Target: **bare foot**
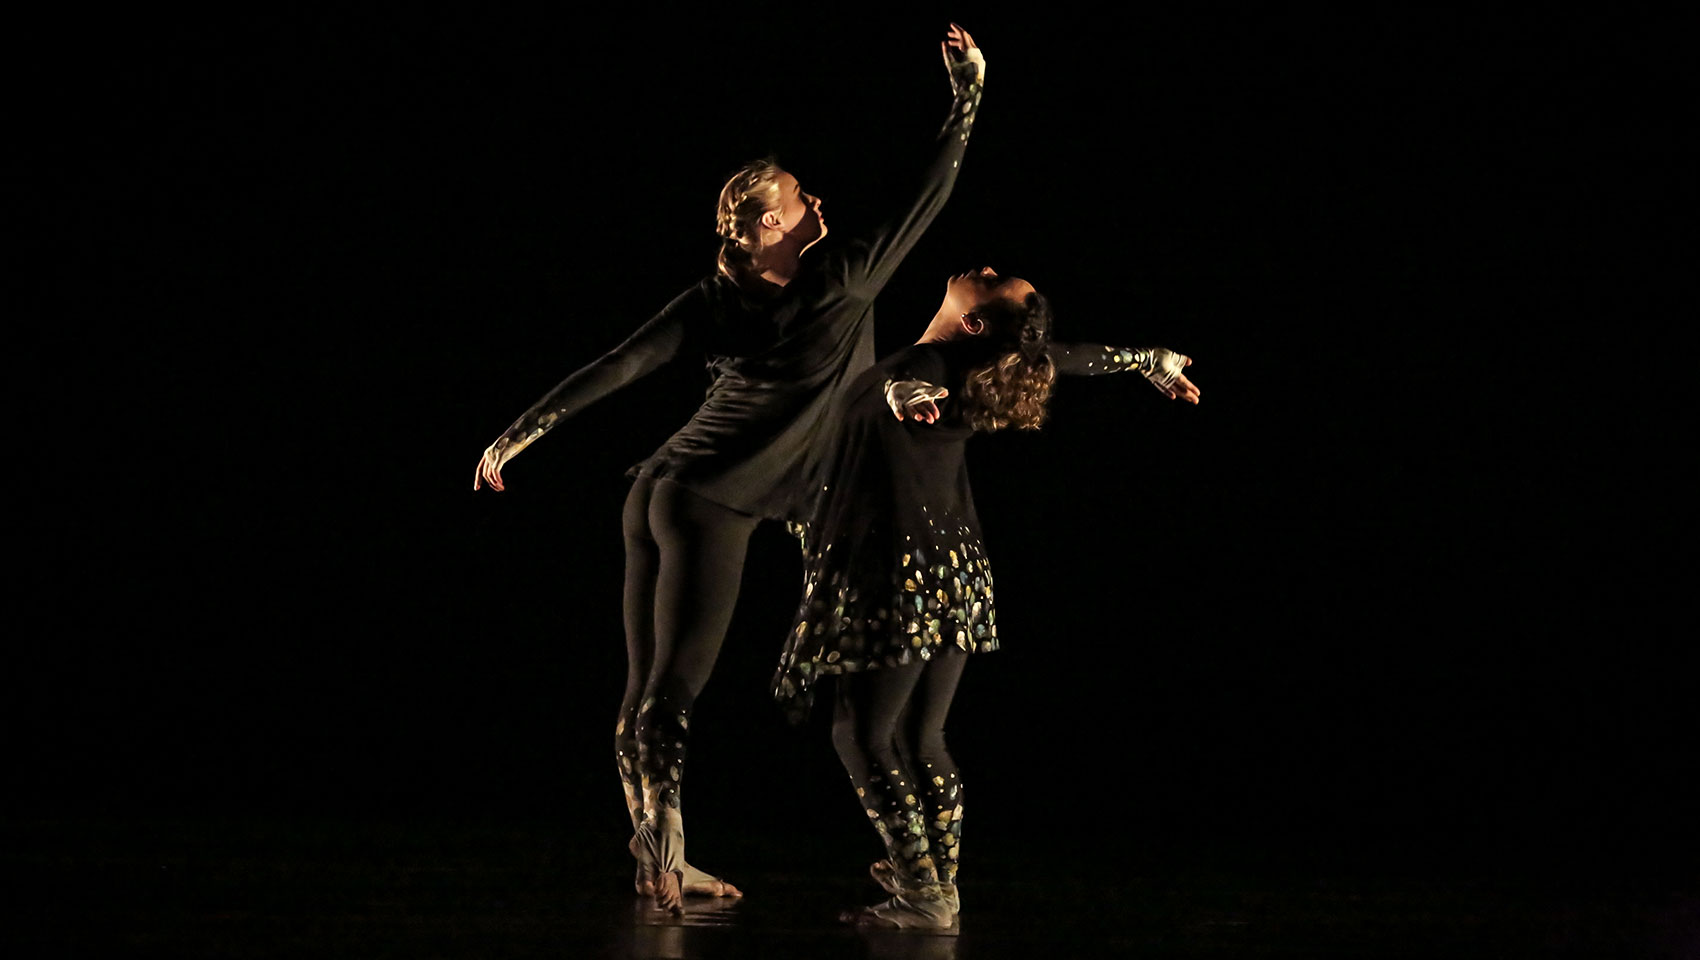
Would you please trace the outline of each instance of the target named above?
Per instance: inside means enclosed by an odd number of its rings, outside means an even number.
[[[917,891],[905,896],[895,896],[881,904],[857,910],[844,911],[840,916],[841,922],[867,927],[882,928],[943,930],[953,927],[955,919],[935,889],[929,894]]]
[[[723,898],[738,898],[743,896],[742,892],[732,884],[721,879],[710,875],[686,863],[682,871],[682,886],[684,895]]]
[[[744,895],[735,885],[700,870],[687,862],[682,866],[682,895],[719,898],[740,898]],[[628,850],[637,862],[634,886],[637,895],[644,897],[655,897],[655,865],[635,834],[628,843]]]
[[[668,911],[676,916],[683,914],[682,897],[682,876],[677,870],[658,873],[654,891],[654,901],[657,909]]]
[[[870,875],[887,893],[898,896],[904,893],[905,889],[902,879],[889,859],[881,859],[871,864],[869,870]],[[940,883],[940,891],[945,904],[953,916],[960,913],[960,903],[958,889],[955,883]]]

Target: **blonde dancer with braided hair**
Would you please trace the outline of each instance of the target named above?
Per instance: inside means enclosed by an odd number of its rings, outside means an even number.
[[[982,97],[985,59],[969,34],[953,23],[941,45],[953,98],[919,186],[873,230],[803,259],[828,234],[820,200],[770,160],[741,168],[722,189],[716,225],[722,243],[715,272],[682,293],[617,348],[563,380],[483,452],[473,486],[504,490],[502,470],[515,455],[582,408],[683,355],[703,356],[714,379],[701,406],[685,425],[638,466],[623,517],[626,558],[624,598],[628,676],[615,730],[617,763],[634,831],[629,847],[638,864],[636,887],[660,908],[680,912],[682,895],[740,896],[736,887],[686,864],[680,794],[693,706],[712,669],[731,618],[750,534],[761,518],[792,521],[807,517],[819,467],[817,446],[829,429],[829,412],[848,381],[874,361],[872,302],[943,206],[953,188]]]

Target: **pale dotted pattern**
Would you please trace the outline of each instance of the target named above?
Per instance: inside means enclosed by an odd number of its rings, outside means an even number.
[[[953,68],[952,82],[956,95],[956,102],[943,132],[947,135],[955,126],[959,143],[966,143],[983,93],[983,85],[974,78],[972,69],[962,71],[962,76],[957,75],[958,71]],[[959,166],[959,162],[953,161],[953,168]]]
[[[862,800],[866,815],[884,845],[891,860],[906,876],[924,883],[938,882],[939,874],[931,849],[930,830],[920,803],[913,794],[905,794],[900,798],[898,792],[889,786],[888,776],[897,775],[897,770],[883,776],[876,771],[868,773],[865,783],[857,784],[857,794]]]
[[[884,589],[870,588],[868,579],[853,584],[853,576],[868,577],[872,571],[863,566],[854,574],[845,567],[853,559],[834,555],[830,545],[811,556],[805,542],[805,596],[797,611],[772,685],[775,698],[801,711],[807,709],[815,680],[822,675],[898,666],[932,658],[947,643],[969,653],[993,652],[999,648],[996,620],[995,579],[978,538],[970,527],[950,518],[937,518],[923,505],[929,526],[921,546],[909,534],[888,560]]]
[[[1133,372],[1148,373],[1152,364],[1152,351],[1110,346],[1101,346],[1102,356],[1085,362],[1085,367],[1089,370],[1108,373],[1119,372]]]

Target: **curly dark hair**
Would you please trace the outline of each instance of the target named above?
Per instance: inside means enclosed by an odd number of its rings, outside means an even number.
[[[1047,403],[1055,378],[1055,367],[1045,348],[1049,339],[1052,317],[1050,302],[1035,290],[1019,303],[1012,300],[997,300],[974,311],[986,323],[990,342],[996,352],[992,361],[968,371],[963,391],[963,416],[974,430],[990,432],[1011,426],[1032,431],[1039,428],[1047,416]]]

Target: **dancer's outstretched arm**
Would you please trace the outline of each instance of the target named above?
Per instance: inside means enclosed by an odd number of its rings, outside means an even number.
[[[1052,342],[1046,347],[1060,375],[1088,376],[1138,371],[1168,398],[1186,400],[1194,404],[1199,403],[1200,391],[1180,370],[1192,363],[1191,358],[1162,347],[1129,348],[1092,344],[1067,344]],[[908,419],[931,423],[941,416],[935,402],[949,395],[949,391],[920,375],[905,371],[886,381],[885,396],[888,406],[899,420]]]
[[[1051,342],[1046,346],[1058,373],[1064,375],[1086,376],[1126,372],[1138,372],[1147,378],[1158,390],[1171,399],[1182,399],[1195,404],[1199,402],[1200,391],[1181,371],[1192,364],[1192,358],[1163,347],[1131,348],[1091,344],[1067,344]]]
[[[986,59],[969,34],[953,23],[947,40],[940,42],[954,95],[949,114],[937,141],[936,153],[923,174],[919,188],[907,204],[878,225],[871,233],[851,242],[824,265],[828,275],[852,296],[865,300],[873,300],[946,203],[953,188],[983,93]]]
[[[648,374],[685,351],[691,339],[692,321],[706,304],[700,284],[681,294],[616,348],[567,377],[528,410],[484,452],[475,474],[474,489],[485,483],[498,492],[504,489],[501,473],[502,466],[544,433],[591,403]]]

